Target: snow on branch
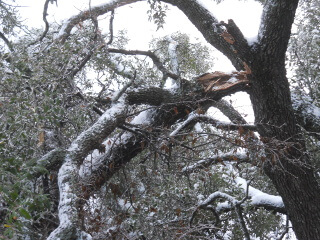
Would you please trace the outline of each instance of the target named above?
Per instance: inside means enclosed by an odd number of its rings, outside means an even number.
[[[64,162],[58,173],[58,183],[60,195],[59,206],[58,210],[60,223],[58,227],[50,235],[48,239],[50,240],[63,239],[91,239],[86,233],[80,232],[77,230],[79,218],[79,211],[81,208],[80,200],[77,195],[77,187],[75,186],[77,183],[79,167],[89,152],[99,147],[102,142],[120,123],[124,122],[124,115],[126,111],[126,105],[120,102],[115,104],[100,117],[94,125],[82,133],[76,138],[68,149]]]
[[[178,61],[177,52],[178,42],[177,42],[170,37],[167,37],[167,39],[169,42],[168,50],[170,59],[170,63],[172,70],[175,74],[179,75],[179,65]]]
[[[199,203],[192,215],[190,219],[190,223],[191,225],[199,209],[206,209],[212,211],[219,221],[219,213],[233,210],[237,213],[238,222],[245,236],[245,239],[250,239],[250,237],[243,215],[242,211],[245,203],[247,200],[247,204],[256,208],[264,208],[264,209],[281,213],[286,214],[286,211],[281,197],[268,194],[264,193],[256,188],[249,186],[251,181],[248,182],[244,179],[240,177],[236,177],[235,181],[238,186],[244,190],[245,196],[240,200],[238,200],[234,197],[228,194],[218,191],[211,194],[204,200]],[[213,204],[219,199],[224,199],[226,202],[220,202]]]
[[[231,151],[227,153],[219,154],[215,155],[209,158],[204,159],[200,160],[193,164],[188,166],[185,166],[182,170],[183,173],[190,173],[199,169],[207,168],[208,167],[213,164],[217,164],[219,163],[224,165],[225,163],[230,162],[235,162],[240,163],[249,162],[249,158],[247,154],[245,153],[234,153],[234,151]]]
[[[281,213],[286,213],[286,212],[283,201],[281,197],[265,193],[253,187],[248,185],[246,180],[240,177],[235,177],[235,181],[238,185],[240,187],[246,192],[248,188],[248,196],[249,196],[251,200],[250,204],[256,207],[262,207],[268,210],[272,210]]]
[[[319,140],[320,136],[320,108],[316,107],[312,102],[311,98],[307,96],[299,96],[292,92],[291,95],[293,106],[295,113],[300,125],[307,131],[316,133],[318,135],[316,135]]]
[[[107,147],[106,151],[103,155],[99,155],[95,158],[91,159],[89,164],[84,163],[81,170],[80,176],[85,190],[84,195],[89,196],[93,192],[98,189],[108,180],[124,165],[128,162],[144,149],[144,145],[147,146],[148,142],[144,144],[145,140],[143,134],[136,134],[132,132],[125,131],[118,134],[112,138],[106,139],[105,144]],[[143,111],[130,122],[137,125],[151,125],[156,123],[154,118],[155,110],[149,109],[150,110]]]
[[[242,200],[240,201],[228,194],[224,193],[218,191],[209,195],[206,199],[199,204],[196,210],[197,211],[194,211],[190,220],[191,224],[193,220],[198,209],[206,209],[208,205],[220,198],[224,199],[229,202],[234,209],[237,215],[240,226],[245,236],[245,239],[250,239],[250,236],[243,217],[241,206],[242,203],[246,200],[247,196]]]
[[[92,18],[92,17],[96,17],[102,15],[115,9],[122,6],[130,4],[136,2],[141,1],[143,0],[109,0],[108,2],[101,5],[90,8],[89,10],[83,11],[77,15],[73,16],[64,22],[57,36],[56,37],[57,40],[63,42],[69,37],[70,33],[74,26],[75,26],[79,23]]]
[[[205,115],[193,113],[191,113],[186,120],[175,129],[170,135],[172,137],[176,135],[182,130],[188,126],[192,123],[197,122],[203,122],[212,124],[215,127],[220,129],[229,130],[233,130],[238,131],[241,127],[243,130],[247,130],[256,131],[256,127],[255,125],[243,124],[234,124],[220,121],[211,117]]]

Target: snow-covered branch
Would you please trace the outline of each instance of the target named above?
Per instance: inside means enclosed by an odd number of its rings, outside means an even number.
[[[79,217],[79,212],[81,209],[80,199],[77,195],[77,181],[79,168],[85,158],[89,153],[91,151],[97,148],[108,135],[112,133],[115,128],[124,121],[124,115],[126,111],[126,105],[120,102],[115,104],[100,117],[94,125],[85,131],[76,138],[68,149],[66,155],[64,162],[59,171],[58,178],[58,183],[60,195],[59,208],[59,216],[60,224],[50,235],[48,239],[50,240],[63,239],[90,239],[89,235],[80,231],[78,227]]]
[[[233,210],[236,212],[239,224],[241,228],[246,239],[251,239],[244,219],[242,211],[245,203],[255,208],[264,208],[264,209],[280,213],[287,214],[281,197],[268,194],[254,188],[250,186],[245,179],[236,176],[235,181],[238,186],[243,189],[245,196],[242,200],[238,200],[234,197],[228,194],[218,191],[211,194],[205,199],[200,202],[197,206],[190,219],[190,224],[192,224],[197,212],[201,209],[205,209],[209,210],[213,212],[217,219],[219,219],[219,213],[225,212]],[[225,202],[213,204],[219,199],[224,199]]]
[[[281,197],[265,193],[253,187],[248,185],[246,180],[240,177],[235,177],[235,181],[238,185],[240,187],[246,192],[248,188],[248,195],[250,198],[250,205],[254,206],[255,207],[263,207],[264,209],[273,211],[281,213],[286,213],[286,212],[283,201]]]
[[[212,124],[215,127],[221,129],[229,130],[233,130],[237,131],[241,128],[244,130],[256,131],[256,127],[255,125],[243,124],[234,124],[220,121],[209,116],[198,114],[191,113],[186,120],[175,129],[170,135],[172,137],[176,135],[182,130],[187,127],[191,124],[195,122],[203,122]]]
[[[293,107],[295,111],[295,115],[298,119],[299,123],[306,131],[310,132],[315,133],[317,138],[319,139],[320,137],[320,108],[316,107],[313,103],[312,105],[312,100],[307,96],[299,96],[293,93],[291,93],[292,103],[293,101]]]
[[[200,160],[193,164],[188,166],[185,166],[182,170],[183,173],[189,173],[197,170],[200,169],[206,168],[213,164],[223,164],[230,162],[235,162],[240,163],[249,162],[249,158],[246,153],[234,153],[234,151],[231,151],[231,152],[219,154],[212,156],[212,157]]]
[[[84,11],[70,18],[64,22],[57,36],[56,35],[56,39],[62,42],[63,42],[69,37],[70,33],[74,26],[75,26],[79,23],[92,18],[92,17],[96,17],[102,15],[115,9],[119,7],[127,5],[136,2],[141,1],[143,0],[109,0],[108,2],[98,6],[94,7],[93,7],[89,10]]]
[[[240,204],[241,206],[242,201],[239,201],[235,198],[228,194],[224,193],[218,191],[209,195],[204,201],[200,202],[196,210],[192,215],[190,222],[191,223],[194,218],[196,213],[198,209],[206,209],[209,204],[210,206],[210,204],[218,199],[224,199],[229,202],[236,212],[237,213],[238,221],[243,232],[246,240],[250,240],[250,236],[243,217],[241,208]]]

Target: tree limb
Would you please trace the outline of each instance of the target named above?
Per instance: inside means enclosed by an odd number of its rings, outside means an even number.
[[[126,106],[122,103],[117,103],[102,115],[94,125],[82,133],[76,138],[68,149],[66,155],[64,162],[59,171],[58,178],[58,182],[60,195],[59,208],[59,217],[60,223],[58,227],[52,232],[48,238],[48,240],[80,238],[87,234],[78,230],[79,212],[81,209],[81,200],[78,196],[77,185],[78,174],[79,168],[83,161],[90,151],[96,149],[107,136],[112,133],[116,126],[125,121],[124,114],[126,111]]]
[[[240,58],[243,56],[238,56],[237,51],[234,46],[225,40],[221,33],[224,31],[216,18],[196,0],[163,0],[163,2],[169,3],[179,8],[189,19],[195,27],[199,30],[206,40],[209,43],[225,55],[232,63],[235,68],[239,71],[245,69],[243,63],[243,59]],[[250,55],[247,52],[246,56]]]
[[[14,50],[12,45],[5,35],[1,32],[0,33],[0,37],[5,43],[8,47],[11,52],[15,51]]]
[[[180,77],[176,74],[171,72],[167,69],[164,66],[158,57],[154,53],[150,51],[132,50],[128,50],[118,49],[108,48],[108,52],[113,53],[121,53],[127,55],[142,55],[150,57],[156,67],[165,75],[175,80],[178,80],[179,78]]]
[[[64,23],[60,30],[59,34],[57,35],[56,39],[62,43],[66,41],[66,40],[69,36],[73,27],[77,25],[79,23],[89,19],[93,17],[94,16],[96,17],[102,15],[119,7],[127,5],[136,2],[141,1],[143,0],[115,0],[99,6],[94,7],[89,10],[81,12],[81,13],[70,18],[66,21]]]

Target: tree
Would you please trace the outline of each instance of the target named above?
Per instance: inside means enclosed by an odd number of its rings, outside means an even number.
[[[223,53],[237,70],[232,73],[208,72],[211,66],[210,48],[192,42],[186,35],[179,33],[156,40],[149,50],[127,50],[125,32],[113,33],[114,11],[123,6],[135,3],[140,0],[115,0],[79,13],[69,19],[61,26],[49,25],[46,18],[50,0],[45,0],[43,16],[46,31],[33,30],[15,42],[9,40],[19,21],[7,21],[11,27],[0,35],[5,45],[1,48],[1,120],[0,149],[2,178],[0,218],[4,221],[2,238],[55,239],[168,239],[172,238],[189,239],[221,239],[282,238],[288,233],[289,219],[297,239],[319,239],[320,201],[318,164],[313,150],[319,137],[319,109],[311,103],[292,94],[286,73],[286,53],[299,0],[273,0],[261,1],[264,10],[258,37],[254,43],[248,43],[234,21],[220,22],[197,0],[148,0],[150,18],[161,28],[164,23],[167,5],[177,7],[202,34],[207,43]],[[255,117],[255,125],[248,124],[232,105],[221,98],[243,90],[249,94]],[[302,64],[301,51],[290,55],[293,63],[297,58],[299,65],[295,68],[300,74],[299,67],[312,70],[312,77],[307,71],[301,74],[307,85],[315,82],[312,66]],[[207,114],[213,107],[219,109],[231,122],[225,123]],[[110,19],[108,34],[101,33],[98,16],[106,15]],[[15,8],[2,3],[0,7],[14,16]],[[317,101],[317,94],[309,90],[313,101]],[[316,15],[318,5],[316,0],[313,8]],[[2,20],[7,18],[0,12]]]

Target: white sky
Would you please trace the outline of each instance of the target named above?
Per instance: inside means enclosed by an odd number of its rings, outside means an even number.
[[[138,38],[140,43],[134,45],[138,47],[147,45],[152,35],[159,36],[178,31],[184,32],[197,37],[201,38],[201,36],[192,24],[188,23],[187,19],[181,12],[176,10],[175,7],[171,7],[167,14],[167,20],[168,24],[162,29],[157,32],[155,24],[147,22],[147,15],[148,5],[144,2],[140,2],[120,8],[116,11],[115,24],[115,29],[128,29],[132,39]],[[212,0],[200,0],[220,20],[226,21],[231,18],[234,20],[247,38],[253,37],[257,35],[262,9],[260,4],[252,0],[243,1],[231,0],[226,0],[218,5]],[[90,1],[92,6],[98,5],[106,2],[106,0],[58,0],[58,7],[54,4],[49,4],[48,17],[49,22],[55,21],[59,23],[65,19],[76,14],[80,11],[88,8]],[[29,25],[37,27],[43,27],[42,15],[44,0],[17,0],[17,3],[23,6],[22,10],[23,16]]]
[[[198,31],[181,12],[174,7],[170,6],[169,11],[167,11],[166,24],[163,29],[156,31],[156,26],[152,23],[148,22],[147,10],[149,9],[147,2],[140,2],[119,8],[115,12],[114,28],[115,32],[122,29],[127,29],[130,40],[129,47],[131,49],[148,50],[148,44],[153,37],[158,37],[179,31],[202,41],[203,37]],[[240,1],[234,0],[224,0],[224,2],[217,4],[212,0],[197,0],[209,9],[218,20],[226,22],[232,18],[247,38],[253,38],[257,35],[262,11],[262,6],[253,0]],[[82,10],[88,9],[90,1],[92,7],[106,2],[106,0],[58,0],[58,7],[54,4],[49,4],[48,14],[47,18],[49,22],[57,22],[59,23]],[[43,28],[44,24],[42,18],[44,0],[17,0],[17,3],[24,7],[21,10],[21,14],[29,26],[33,26],[37,28]],[[253,115],[247,94],[239,93],[232,97],[234,106],[237,105],[237,109],[248,116],[246,121],[253,122]],[[215,63],[214,70],[229,72],[235,69],[230,63],[221,53],[215,51],[215,57],[219,59]],[[98,25],[101,27],[106,26],[107,31],[109,19],[105,19]],[[217,112],[214,110],[211,114],[216,116]]]

